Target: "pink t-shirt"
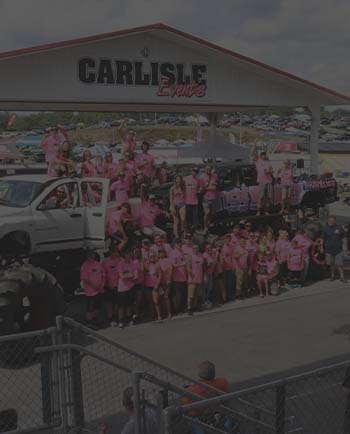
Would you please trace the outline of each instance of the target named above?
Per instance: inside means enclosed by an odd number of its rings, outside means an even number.
[[[115,179],[117,175],[117,164],[114,162],[109,162],[104,164],[104,176],[109,179]]]
[[[176,187],[174,187],[173,192],[173,203],[176,204],[185,204],[185,195],[184,191],[180,188]]]
[[[233,270],[234,266],[233,249],[231,245],[224,244],[221,250],[221,255],[223,260],[223,264],[224,270]]]
[[[272,182],[272,178],[271,174],[267,174],[264,172],[268,171],[271,171],[272,166],[271,165],[270,161],[266,160],[263,160],[259,158],[256,162],[257,178],[257,182],[263,184],[270,183]]]
[[[234,249],[235,261],[237,269],[242,269],[240,270],[247,269],[248,269],[248,250],[240,246],[238,246]],[[236,255],[239,255],[237,258]]]
[[[161,283],[165,285],[166,285],[171,282],[172,272],[172,264],[170,259],[168,258],[164,258],[159,261],[159,265],[161,270]]]
[[[158,206],[154,204],[153,206],[150,202],[146,201],[141,204],[140,211],[140,224],[142,228],[154,226],[156,218],[161,214],[161,212]]]
[[[256,261],[258,250],[259,252],[259,247],[257,243],[251,241],[247,241],[246,246],[246,248],[248,252],[248,261],[250,269],[253,269]]]
[[[241,236],[233,233],[231,233],[231,243],[233,246],[237,246],[235,245],[239,244],[240,237]]]
[[[142,153],[136,155],[136,164],[139,171],[144,175],[149,178],[153,176],[155,161],[153,156],[147,153],[142,152]],[[146,163],[143,167],[140,166]]]
[[[147,264],[146,269],[144,275],[144,285],[147,287],[151,288],[155,288],[157,284],[158,280],[157,273],[157,268],[156,264],[152,263],[148,263],[150,264]]]
[[[133,262],[134,269],[137,275],[137,277],[135,281],[135,285],[143,285],[144,283],[144,272],[142,264],[142,261],[138,259],[134,259]]]
[[[199,178],[200,183],[200,187],[204,190],[204,199],[209,200],[214,200],[217,196],[217,192],[218,176],[215,174],[207,175],[209,174],[205,173]],[[214,189],[212,190],[208,190],[208,188]]]
[[[198,198],[199,184],[199,180],[191,175],[188,176],[184,178],[185,188],[185,201],[186,205],[198,205]]]
[[[119,279],[119,268],[118,270],[119,264],[121,259],[117,257],[108,257],[103,261],[102,265],[106,276],[106,287],[109,289],[115,289],[118,287]]]
[[[100,262],[93,260],[87,260],[82,264],[80,272],[80,278],[83,282],[83,288],[85,292],[86,296],[91,297],[104,292],[105,278],[105,273],[102,265]]]
[[[305,235],[301,234],[297,234],[294,238],[293,240],[297,241],[298,245],[298,249],[299,248],[303,251],[304,257],[305,257],[309,256],[310,248],[312,245],[313,244],[309,237],[308,237]]]
[[[288,186],[289,186],[293,185],[294,181],[293,180],[293,169],[291,168],[286,168],[288,169],[282,168],[280,172],[279,171],[279,176],[281,181],[281,185]]]
[[[304,256],[302,250],[298,248],[293,248],[292,246],[289,250],[288,258],[287,263],[288,261],[288,269],[291,271],[300,271],[303,269],[304,265]]]
[[[272,276],[276,274],[277,270],[277,262],[274,258],[270,260],[266,260],[267,270],[269,276]]]
[[[116,210],[118,211],[114,211],[110,216],[108,224],[108,234],[111,235],[117,232],[118,230],[117,223],[123,223],[124,219],[127,215],[124,211],[120,210]]]
[[[216,262],[215,255],[213,254],[210,255],[209,253],[205,252],[203,255],[203,259],[205,260],[206,266],[206,273],[210,275],[214,273],[215,269]]]
[[[280,264],[286,262],[287,260],[289,251],[291,247],[291,244],[289,240],[279,239],[276,241],[275,251],[277,259]]]
[[[151,247],[150,251],[155,254],[158,255],[161,250],[163,250],[167,253],[166,254],[168,258],[172,250],[171,246],[167,243],[162,243],[164,244],[153,244]]]
[[[123,259],[120,260],[118,271],[119,271],[119,275],[118,292],[126,292],[130,290],[135,284],[134,274],[136,274],[136,270],[134,265],[132,261],[131,262],[127,262]],[[123,272],[127,272],[133,275],[132,277],[122,277],[122,273],[125,273]]]
[[[94,164],[91,162],[85,161],[84,163],[83,161],[81,168],[82,176],[85,177],[95,177],[96,175],[96,170]]]
[[[172,277],[174,282],[186,282],[187,280],[187,272],[186,265],[184,265],[176,267],[175,265],[181,263],[185,261],[185,256],[184,254],[181,250],[175,249],[171,252],[170,256],[170,260],[172,264],[173,268]]]
[[[185,257],[188,257],[192,255],[193,253],[193,248],[192,244],[183,244],[182,247],[182,252],[184,253]]]
[[[203,281],[203,266],[204,260],[201,254],[193,254],[190,256],[191,264],[191,273],[188,278],[188,282],[194,284],[201,284]]]
[[[141,250],[142,255],[142,259],[145,261],[149,261],[149,257],[151,252],[151,249],[145,249],[144,246]]]
[[[104,163],[99,163],[95,165],[96,175],[99,177],[104,177]]]
[[[273,252],[274,254],[275,250],[276,244],[275,240],[266,240],[266,245],[269,251]]]
[[[114,193],[115,195],[117,206],[121,206],[124,203],[128,202],[129,199],[128,194],[129,185],[128,182],[120,180],[116,180],[112,185],[111,184],[110,191]]]
[[[125,164],[125,171],[126,179],[129,184],[129,186],[133,185],[136,174],[136,164],[134,160],[128,160]]]

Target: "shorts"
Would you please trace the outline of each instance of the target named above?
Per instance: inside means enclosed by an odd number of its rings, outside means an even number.
[[[283,262],[279,264],[279,278],[286,278],[288,275],[288,267],[287,262]]]
[[[202,203],[202,205],[207,206],[210,208],[212,207],[215,201],[215,199],[207,199],[203,198]]]
[[[106,289],[105,293],[104,294],[104,301],[111,304],[116,305],[118,304],[118,294],[117,289]]]
[[[174,207],[177,211],[178,210],[182,209],[186,207],[185,203],[176,203],[175,205],[174,203]]]
[[[271,183],[267,183],[267,184],[260,183],[259,186],[259,195],[262,196],[267,197],[271,197],[272,195],[272,187],[273,187]]]
[[[144,286],[144,289],[146,293],[152,293],[152,292],[154,288],[152,287],[150,287]]]
[[[94,311],[101,309],[102,299],[103,294],[98,294],[94,296],[88,296],[86,297],[87,301],[87,312],[91,313],[92,312],[96,312]]]
[[[291,185],[281,185],[281,189],[285,191],[289,191],[291,190],[293,186]]]
[[[127,307],[131,306],[133,303],[133,288],[130,289],[130,290],[123,292],[118,292],[118,300],[119,306],[124,308]]]
[[[293,271],[289,271],[289,276],[291,280],[293,280],[300,281],[301,279],[301,271],[297,270]]]
[[[214,280],[223,280],[224,278],[224,273],[222,272],[220,273],[215,273],[214,276]]]
[[[343,267],[344,263],[344,257],[343,252],[337,253],[339,254],[334,255],[326,253],[326,261],[327,265],[332,266]]]

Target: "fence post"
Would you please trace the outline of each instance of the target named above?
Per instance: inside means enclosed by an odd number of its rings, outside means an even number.
[[[49,424],[53,421],[51,391],[51,378],[50,353],[43,353],[39,355],[40,360],[41,382],[41,389],[43,416],[43,424]],[[44,335],[41,339],[40,345],[44,346],[48,345],[48,336]]]
[[[344,421],[343,434],[350,434],[350,365],[348,366],[347,366],[342,386],[346,392],[346,405],[344,417]]]
[[[68,433],[68,418],[67,411],[68,407],[67,402],[66,383],[66,379],[64,361],[64,357],[63,351],[58,351],[58,375],[59,379],[60,399],[61,412],[63,433],[65,434]],[[57,317],[56,320],[57,334],[57,338],[58,344],[64,344],[63,331],[63,317]]]
[[[141,407],[140,384],[142,376],[143,373],[139,371],[133,371],[131,374],[132,381],[133,395],[133,402],[135,417],[135,434],[143,434],[141,412],[142,411]]]
[[[163,415],[162,420],[163,418],[162,425],[164,431],[164,434],[173,434],[173,424],[175,417],[179,417],[179,412],[177,408],[172,406],[167,408],[163,411]]]
[[[164,432],[163,422],[163,413],[164,409],[168,407],[168,391],[167,389],[163,389],[158,392],[157,397],[157,417],[158,419],[159,433],[156,434],[160,434]]]
[[[278,434],[284,434],[285,432],[285,415],[286,393],[286,383],[284,382],[276,386],[276,400],[275,427],[275,433]]]

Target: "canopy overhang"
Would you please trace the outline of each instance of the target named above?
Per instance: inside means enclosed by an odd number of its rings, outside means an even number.
[[[199,112],[224,112],[266,107],[314,107],[350,104],[350,97],[338,93],[290,74],[162,24],[148,26],[9,52],[0,53],[0,110],[120,111]]]

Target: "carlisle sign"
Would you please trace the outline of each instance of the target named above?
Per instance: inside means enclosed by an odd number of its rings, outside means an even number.
[[[156,95],[160,97],[173,97],[201,98],[206,95],[207,87],[207,66],[203,64],[194,64],[188,65],[181,63],[174,63],[166,62],[162,63],[154,62],[150,62],[146,64],[142,61],[132,61],[102,58],[98,60],[90,57],[85,57],[80,59],[78,65],[79,81],[85,84],[89,84],[133,86],[148,86],[156,89]]]

